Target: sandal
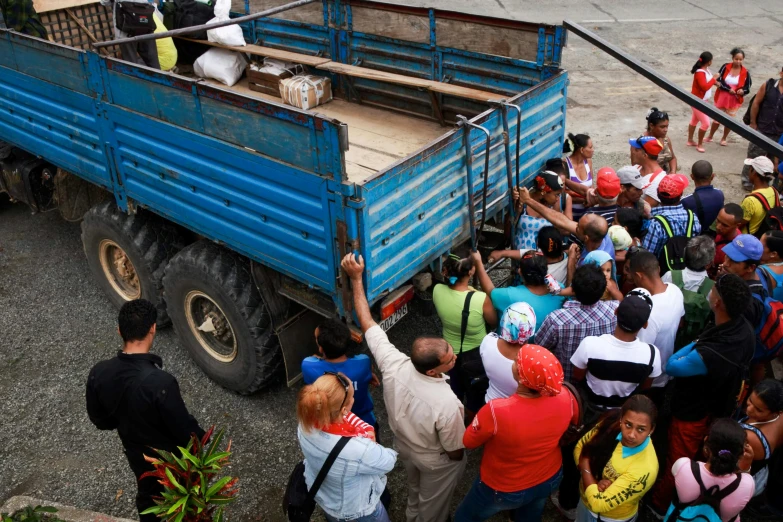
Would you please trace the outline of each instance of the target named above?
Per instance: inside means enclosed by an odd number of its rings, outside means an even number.
[[[713,142],[713,139],[711,138],[704,138],[703,141],[705,143],[709,143]]]
[[[696,147],[697,145],[697,143],[689,140],[689,141],[686,142],[686,146],[692,147]]]
[[[721,140],[720,143],[721,146],[727,146],[728,144],[726,140]]]
[[[703,147],[699,147],[697,146],[696,150],[701,153],[705,153],[706,151]]]

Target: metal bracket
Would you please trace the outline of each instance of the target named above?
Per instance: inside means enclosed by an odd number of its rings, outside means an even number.
[[[509,214],[511,219],[512,231],[512,247],[514,247],[517,221],[516,216],[515,206],[513,198],[513,191],[514,187],[519,185],[519,155],[521,119],[521,107],[503,101],[492,104],[500,106],[504,136],[504,145],[509,204]],[[517,110],[517,127],[516,150],[516,185],[514,185],[514,181],[512,171],[510,147],[508,112],[509,107]]]
[[[483,230],[486,219],[486,209],[488,185],[489,165],[489,161],[491,141],[491,135],[489,131],[482,126],[472,123],[465,117],[461,115],[457,115],[458,127],[464,128],[464,134],[463,138],[466,154],[468,205],[471,239],[471,251],[477,252],[477,242]],[[473,157],[470,136],[471,129],[477,129],[484,133],[486,146],[484,168],[484,187],[482,201],[482,218],[480,227],[477,231],[474,201],[473,170]]]

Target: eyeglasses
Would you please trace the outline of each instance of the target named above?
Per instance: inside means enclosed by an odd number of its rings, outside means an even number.
[[[342,375],[336,372],[326,371],[323,375],[332,375],[336,377],[340,384],[344,387],[345,395],[343,400],[340,405],[341,410],[347,400],[350,386],[350,382]]]

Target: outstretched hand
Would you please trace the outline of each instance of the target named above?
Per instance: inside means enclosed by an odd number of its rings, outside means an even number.
[[[352,280],[361,279],[365,266],[365,264],[361,255],[357,258],[353,253],[349,253],[342,259],[341,265],[350,279]]]

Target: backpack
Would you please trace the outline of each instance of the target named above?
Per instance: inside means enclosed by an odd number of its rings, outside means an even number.
[[[664,522],[673,522],[677,521],[688,522],[722,522],[720,515],[720,502],[738,489],[742,479],[741,474],[737,472],[735,480],[721,490],[716,484],[707,489],[703,483],[699,463],[692,459],[690,463],[692,473],[700,488],[700,493],[698,498],[692,502],[682,503],[676,498]],[[733,522],[738,518],[735,516],[728,521]]]
[[[195,0],[173,0],[177,10],[174,14],[173,27],[167,26],[170,29],[176,29],[201,25],[206,24],[214,17],[214,0],[209,0],[205,3],[199,2]],[[204,30],[189,35],[188,38],[199,40],[207,40],[207,32]]]
[[[116,5],[116,28],[132,37],[151,34],[155,31],[155,23],[153,17],[155,8],[154,5],[148,3],[128,2],[118,2]]]
[[[760,202],[765,212],[765,216],[759,228],[753,235],[760,239],[763,234],[769,231],[783,231],[783,208],[780,204],[780,195],[774,187],[771,187],[774,193],[775,204],[771,207],[766,197],[756,191],[747,195],[746,198],[754,198]]]
[[[675,349],[679,349],[693,341],[698,337],[704,329],[711,311],[707,297],[714,285],[714,281],[705,276],[697,291],[687,290],[685,288],[681,270],[671,270],[672,282],[683,292],[685,313],[683,325],[678,329],[675,344]]]
[[[672,228],[667,218],[661,214],[654,216],[654,219],[659,222],[667,237],[666,241],[663,248],[660,252],[658,258],[662,275],[671,270],[681,270],[685,268],[684,256],[686,247],[689,239],[693,237],[693,230],[695,217],[692,211],[686,210],[688,218],[685,236],[675,236]]]
[[[756,335],[756,350],[753,359],[754,363],[769,361],[783,354],[783,319],[783,303],[769,296],[769,292],[765,292],[764,298],[756,293],[752,293],[753,297],[764,304],[764,311],[762,319],[755,329]],[[760,279],[765,290],[773,288],[774,283],[768,273],[764,270],[758,271]]]

